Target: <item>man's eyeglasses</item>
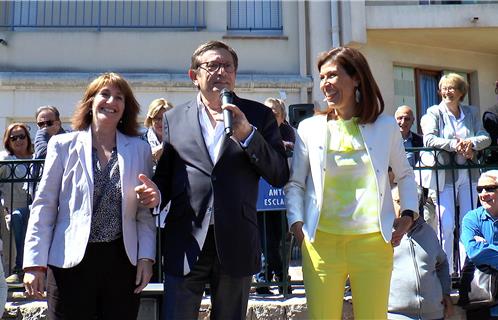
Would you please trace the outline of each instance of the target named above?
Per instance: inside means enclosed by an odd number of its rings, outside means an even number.
[[[498,185],[488,185],[484,186],[477,186],[476,189],[478,193],[487,192],[494,192],[498,189]]]
[[[11,142],[14,142],[18,140],[18,139],[23,140],[27,139],[25,134],[21,134],[19,135],[11,135],[9,138]]]
[[[235,71],[235,67],[233,64],[229,63],[223,64],[225,63],[211,62],[207,62],[199,64],[199,68],[203,69],[210,73],[212,73],[217,72],[222,66],[224,70],[224,71],[228,73],[231,73]]]
[[[41,129],[45,127],[51,127],[54,123],[54,121],[52,120],[46,120],[48,121],[43,121],[37,122],[37,126]]]

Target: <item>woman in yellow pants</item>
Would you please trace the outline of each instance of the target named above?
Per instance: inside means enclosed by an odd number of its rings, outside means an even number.
[[[392,116],[383,115],[384,102],[364,56],[357,49],[340,47],[321,54],[318,59],[318,69],[320,73],[320,87],[328,107],[314,116],[301,122],[298,130],[291,169],[291,177],[285,189],[289,224],[297,240],[302,242],[303,256],[303,271],[308,304],[309,317],[315,319],[340,319],[342,315],[342,305],[345,280],[349,275],[351,285],[355,319],[386,319],[393,251],[392,245],[397,245],[405,232],[409,229],[418,210],[416,186],[412,169],[407,161],[399,129]],[[391,167],[400,192],[402,214],[396,223],[388,176],[388,167]]]

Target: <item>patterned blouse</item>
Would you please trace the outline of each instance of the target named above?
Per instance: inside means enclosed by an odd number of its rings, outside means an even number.
[[[112,149],[111,157],[106,166],[102,168],[98,160],[97,151],[94,147],[92,154],[93,163],[94,183],[93,208],[90,235],[89,242],[109,242],[118,239],[122,236],[122,211],[121,213],[122,200],[120,174],[116,148]]]

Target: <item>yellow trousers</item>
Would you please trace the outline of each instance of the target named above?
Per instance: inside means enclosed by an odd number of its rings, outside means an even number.
[[[361,235],[338,235],[317,231],[315,241],[311,243],[305,239],[302,246],[303,260],[303,274],[307,299],[308,315],[310,319],[342,319],[342,311],[345,283],[349,274],[353,303],[354,318],[358,320],[367,319],[387,319],[387,311],[390,281],[393,261],[393,249],[390,243],[386,243],[379,232]]]

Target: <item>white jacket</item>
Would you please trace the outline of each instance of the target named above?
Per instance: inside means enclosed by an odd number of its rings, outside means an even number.
[[[53,265],[62,268],[70,268],[79,264],[84,256],[90,234],[94,191],[91,129],[52,136],[49,140],[43,174],[32,208],[27,230],[24,251],[24,267]],[[137,177],[141,172],[150,177],[152,172],[152,159],[149,145],[137,137],[127,136],[117,131],[116,138],[122,197],[122,229],[124,246],[130,262],[134,265],[142,258],[155,259],[156,232],[154,220],[149,209],[140,206],[134,188],[141,184]]]
[[[303,232],[309,241],[313,241],[318,223],[323,201],[323,192],[326,167],[327,142],[329,138],[326,115],[316,115],[301,122],[299,126],[295,144],[291,169],[291,177],[285,188],[288,221],[290,226],[299,221],[303,221]],[[379,223],[382,235],[386,242],[391,241],[393,223],[395,217],[388,174],[388,167],[392,168],[398,184],[401,202],[401,210],[408,209],[418,213],[417,189],[413,172],[407,160],[399,128],[392,116],[380,115],[373,124],[360,124],[360,130],[376,176],[378,195],[378,201]]]

